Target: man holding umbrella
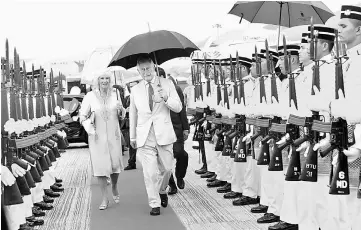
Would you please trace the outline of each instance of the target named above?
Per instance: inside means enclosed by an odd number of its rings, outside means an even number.
[[[167,208],[168,200],[166,190],[172,172],[173,162],[173,143],[177,140],[170,117],[170,111],[178,113],[182,110],[182,105],[173,83],[169,80],[158,77],[155,71],[155,66],[149,55],[140,55],[137,60],[137,68],[139,73],[144,80],[132,88],[130,99],[130,109],[129,113],[130,125],[130,143],[133,148],[137,148],[137,152],[138,158],[143,167],[144,179],[148,196],[149,204],[152,209],[149,215],[160,215],[160,205]],[[160,172],[160,178],[158,178],[158,172]]]

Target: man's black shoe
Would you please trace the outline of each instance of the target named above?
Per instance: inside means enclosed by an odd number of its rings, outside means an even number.
[[[206,173],[201,175],[201,178],[210,178],[216,174],[213,172],[208,172]]]
[[[247,196],[242,196],[242,197],[236,200],[235,200],[232,202],[234,206],[240,206],[244,205],[255,204],[259,203],[259,199],[255,198],[251,198]]]
[[[230,183],[226,183],[225,185],[220,188],[217,189],[217,192],[220,193],[226,193],[231,191],[231,184]]]
[[[62,188],[62,184],[60,183],[55,183],[52,185],[54,185],[60,188],[61,186]]]
[[[207,184],[207,187],[220,187],[225,185],[228,183],[225,181],[216,180]]]
[[[24,223],[26,224],[21,224],[19,230],[32,230],[33,229],[33,225],[32,227],[29,223]]]
[[[28,218],[27,216],[26,221],[32,223],[34,227],[35,226],[40,226],[44,224],[44,220],[42,219],[37,219],[33,216],[29,217]]]
[[[183,179],[177,179],[177,185],[179,189],[184,189],[185,185],[185,183]]]
[[[162,207],[166,208],[168,204],[168,198],[167,194],[160,194],[161,204]]]
[[[155,207],[157,208],[152,208],[151,212],[150,210],[150,215],[155,216],[160,215],[160,207]]]
[[[265,213],[264,216],[258,219],[257,218],[257,223],[269,223],[278,222],[280,221],[280,217],[275,215],[272,213]]]
[[[242,193],[234,192],[233,191],[226,193],[223,197],[226,199],[233,199],[238,198],[242,196]]]
[[[298,230],[298,225],[296,224],[292,224],[282,221],[280,221],[280,222],[272,226],[270,226],[269,225],[268,230]]]
[[[131,170],[136,169],[136,165],[129,165],[125,167],[124,170]]]
[[[202,168],[198,170],[195,170],[195,173],[198,174],[204,174],[208,171],[206,170],[208,169]]]
[[[43,201],[46,203],[53,203],[54,201],[54,199],[53,199],[48,196],[44,195],[43,197]]]
[[[45,212],[41,211],[38,207],[33,207],[32,210],[33,215],[36,217],[38,217],[45,216]]]
[[[50,188],[52,190],[55,192],[60,192],[64,191],[64,188],[61,188],[57,186],[53,185],[51,185]]]
[[[40,208],[42,210],[49,210],[53,209],[53,206],[50,204],[48,204],[44,202],[37,202],[39,203],[34,203],[34,206],[36,206]]]
[[[50,189],[44,189],[44,191],[45,195],[46,195],[53,198],[55,197],[59,197],[60,195],[61,194],[57,193]]]
[[[177,188],[175,187],[170,186],[170,188],[168,192],[168,195],[173,195],[177,193]]]
[[[212,182],[216,180],[217,176],[215,173],[213,177],[212,175],[212,177],[207,179],[206,181],[208,182]]]
[[[268,206],[263,205],[259,204],[261,205],[251,208],[251,212],[254,213],[266,213],[268,209]]]

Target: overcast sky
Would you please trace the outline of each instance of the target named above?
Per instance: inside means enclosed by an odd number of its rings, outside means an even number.
[[[33,58],[46,59],[82,57],[86,54],[91,53],[95,47],[113,45],[120,46],[134,35],[148,31],[148,21],[152,30],[165,29],[179,32],[195,42],[199,41],[216,32],[212,25],[217,23],[222,24],[224,29],[238,27],[239,17],[227,14],[236,1],[222,0],[165,0],[161,1],[117,0],[78,0],[74,1],[68,0],[45,0],[41,1],[29,0],[0,0],[0,22],[1,26],[0,39],[0,56],[4,56],[5,39],[8,38],[11,47],[16,46],[21,58]],[[340,11],[341,1],[331,0],[325,0],[324,3],[333,11]],[[341,4],[361,2],[359,0],[344,0]]]

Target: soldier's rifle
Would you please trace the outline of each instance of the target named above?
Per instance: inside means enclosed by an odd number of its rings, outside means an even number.
[[[221,86],[220,77],[222,69],[221,68],[221,60],[219,60],[219,71],[220,69],[219,73],[216,69],[216,62],[217,61],[213,60],[213,67],[214,81],[217,86],[217,105],[219,105],[222,100],[221,91]]]
[[[238,90],[238,86],[239,78],[238,80],[239,75],[240,74],[236,75],[236,69],[240,68],[239,67],[239,62],[238,51],[236,54],[236,62],[234,66],[233,64],[233,60],[231,54],[230,57],[230,78],[233,83],[234,83],[233,88],[233,92],[234,98],[233,103],[236,104],[236,103],[239,104],[240,102],[239,94]],[[239,73],[239,70],[238,71]]]
[[[274,103],[272,97],[274,97],[277,101],[278,103],[278,94],[277,89],[276,76],[274,64],[273,59],[273,55],[269,53],[269,48],[267,39],[266,38],[265,43],[266,56],[267,66],[267,70],[269,75],[271,75],[271,102]]]
[[[235,91],[239,91],[238,96],[238,104],[241,103],[241,99],[243,98],[243,104],[246,105],[245,98],[244,82],[243,80],[242,71],[241,73],[242,66],[239,60],[238,52],[237,50],[236,57],[236,83],[238,80],[239,84],[239,89]]]
[[[262,73],[262,71],[261,62],[262,62],[260,57],[257,51],[257,47],[255,45],[255,56],[256,70],[256,74],[259,80],[260,88],[260,103],[262,103],[264,97],[265,101],[264,100],[265,104],[267,101],[265,88],[264,77]]]
[[[224,102],[223,106],[226,106],[227,109],[230,109],[229,103],[228,92],[228,84],[226,82],[226,76],[225,72],[222,68],[222,64],[220,60],[219,71],[220,69],[220,78],[221,84],[223,87],[223,102]],[[226,66],[227,64],[225,61],[224,65]]]
[[[287,45],[285,36],[283,36],[283,40],[284,58],[284,63],[285,71],[289,80],[289,106],[290,108],[292,99],[295,105],[296,109],[298,109],[298,105],[297,101],[296,90],[295,84],[294,75],[298,75],[298,73],[293,73],[291,65],[292,61],[291,57],[291,53],[287,51]]]

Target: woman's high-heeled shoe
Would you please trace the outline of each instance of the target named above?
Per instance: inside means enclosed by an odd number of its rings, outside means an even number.
[[[117,196],[113,196],[114,201],[117,205],[120,201],[120,195],[115,195]]]
[[[107,208],[109,204],[109,199],[106,204],[102,204],[99,206],[99,210],[103,210],[107,209]]]

